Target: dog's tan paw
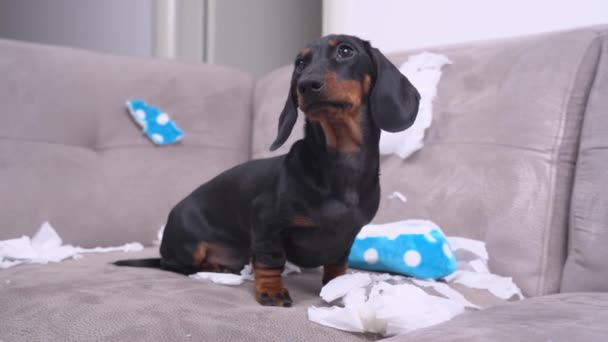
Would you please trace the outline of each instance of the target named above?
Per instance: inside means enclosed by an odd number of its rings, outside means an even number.
[[[293,302],[289,293],[285,287],[277,291],[262,291],[260,292],[256,291],[256,300],[261,304],[265,306],[292,307]]]

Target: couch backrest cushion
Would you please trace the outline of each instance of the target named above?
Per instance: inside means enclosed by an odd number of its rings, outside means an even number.
[[[424,148],[405,161],[397,157],[383,157],[381,162],[382,204],[375,221],[384,222],[405,219],[430,219],[439,224],[447,234],[486,240],[491,257],[490,267],[496,273],[513,276],[527,296],[558,292],[565,257],[568,208],[578,139],[584,106],[599,54],[596,28],[573,31],[431,49],[426,50],[446,55],[454,64],[445,67],[434,105],[433,123],[426,135]],[[254,110],[253,157],[269,156],[268,147],[276,135],[277,119],[287,94],[290,68],[282,68],[257,83]],[[412,51],[392,56],[392,60],[399,65],[411,55],[422,51]],[[386,199],[394,190],[407,196],[407,202]],[[301,136],[302,130],[298,127],[286,145]],[[288,145],[278,152],[287,151]]]
[[[562,285],[562,291],[608,291],[608,29],[602,36],[602,53],[588,101],[581,135],[570,214],[570,222],[568,255],[564,270]]]
[[[252,79],[243,73],[219,67],[102,55],[80,50],[41,46],[0,40],[0,194],[1,240],[33,233],[43,221],[49,220],[66,242],[85,246],[116,244],[134,240],[149,243],[165,220],[170,208],[197,186],[222,170],[249,159]],[[167,112],[185,132],[184,140],[175,146],[156,147],[142,135],[141,130],[127,114],[125,102],[133,98],[141,98]]]

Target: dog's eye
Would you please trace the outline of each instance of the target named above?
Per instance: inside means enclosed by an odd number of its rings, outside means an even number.
[[[302,71],[305,67],[305,61],[302,59],[297,59],[295,63],[295,69],[298,73]]]
[[[339,59],[347,59],[353,57],[355,53],[354,49],[349,45],[345,44],[340,44],[342,45],[339,45],[336,51],[336,54]]]

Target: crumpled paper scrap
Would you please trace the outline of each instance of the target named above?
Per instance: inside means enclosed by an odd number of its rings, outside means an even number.
[[[440,294],[449,299],[457,302],[463,306],[468,308],[475,309],[481,309],[479,306],[472,303],[465,298],[462,294],[457,291],[453,289],[448,285],[442,282],[438,282],[434,280],[428,280],[412,279],[413,283],[421,287],[428,287],[432,288]]]
[[[372,278],[369,274],[363,273],[355,273],[351,275],[346,277],[342,276],[336,278],[331,281],[322,288],[320,295],[323,300],[329,303],[339,298],[343,297],[353,290],[367,286],[372,283]]]
[[[445,279],[451,283],[458,283],[474,289],[485,289],[497,297],[505,300],[516,296],[520,299],[525,299],[521,291],[513,281],[511,277],[504,277],[489,273],[479,273],[472,271],[456,271]]]
[[[470,239],[461,237],[447,237],[448,241],[453,250],[465,250],[473,253],[486,262],[489,258],[489,255],[483,241]]]
[[[416,286],[407,283],[397,284],[392,284],[382,281],[375,281],[371,286],[357,288],[353,288],[343,297],[344,307],[335,306],[330,308],[312,307],[308,308],[308,316],[311,321],[342,330],[354,332],[371,332],[389,336],[410,331],[432,325],[445,321],[464,311],[464,307],[461,303],[440,297],[428,294]],[[348,282],[351,277],[359,276],[360,272],[335,278],[336,282]]]
[[[458,269],[444,279],[448,282],[461,284],[470,288],[487,290],[495,296],[506,300],[515,297],[524,300],[524,296],[511,277],[505,277],[490,273],[488,266],[489,255],[484,242],[482,241],[458,237],[448,237],[449,242],[455,252],[462,250],[470,254],[460,255],[458,259]]]
[[[342,306],[322,307],[311,306],[308,310],[308,318],[313,322],[338,329],[353,332],[370,332],[390,336],[404,333],[430,326],[449,320],[467,309],[478,310],[479,306],[471,302],[458,291],[450,287],[450,283],[458,283],[471,288],[487,290],[499,298],[506,299],[516,297],[523,299],[522,293],[510,277],[503,277],[490,273],[487,264],[489,256],[483,241],[454,237],[447,237],[454,252],[464,252],[459,260],[457,271],[442,281],[416,279],[386,274],[368,273],[352,273],[335,278],[323,287],[320,294],[322,299],[330,303],[342,297]],[[431,295],[420,288],[431,288],[441,296]]]
[[[200,272],[189,275],[190,279],[208,281],[216,284],[232,286],[236,286],[240,285],[245,281],[254,281],[254,278],[252,266],[248,263],[240,272],[239,274],[208,272]],[[286,262],[285,267],[282,273],[282,276],[286,276],[293,273],[302,273],[301,268],[289,262]]]
[[[412,154],[423,147],[425,132],[431,125],[433,113],[433,100],[437,93],[438,86],[442,73],[443,66],[453,64],[446,56],[428,52],[424,52],[409,57],[407,61],[401,65],[399,69],[402,74],[405,75],[418,91],[420,95],[419,108],[416,120],[410,128],[404,131],[393,133],[382,130],[379,145],[379,150],[382,155],[394,154],[403,159],[407,158]]]
[[[405,195],[398,191],[394,191],[386,198],[393,200],[393,199],[397,199],[404,203],[407,203],[407,199]]]
[[[152,241],[152,244],[155,246],[160,246],[161,244],[162,238],[164,233],[165,225],[161,226],[157,233],[157,235],[156,239]]]
[[[190,278],[197,280],[206,280],[218,284],[233,286],[240,285],[244,282],[244,278],[240,275],[228,273],[201,272],[189,275]]]
[[[25,263],[46,264],[50,262],[60,262],[69,258],[79,259],[83,253],[96,253],[120,251],[127,252],[139,251],[143,250],[143,245],[136,242],[114,247],[105,247],[85,248],[69,245],[63,245],[63,240],[48,222],[44,222],[35,235],[31,238],[27,236],[23,236],[20,238],[0,241],[0,269],[5,269]]]

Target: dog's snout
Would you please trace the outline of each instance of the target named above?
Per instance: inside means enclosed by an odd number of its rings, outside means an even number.
[[[306,79],[298,81],[298,85],[299,91],[302,95],[314,93],[319,93],[322,89],[324,85],[322,81],[317,79]]]

